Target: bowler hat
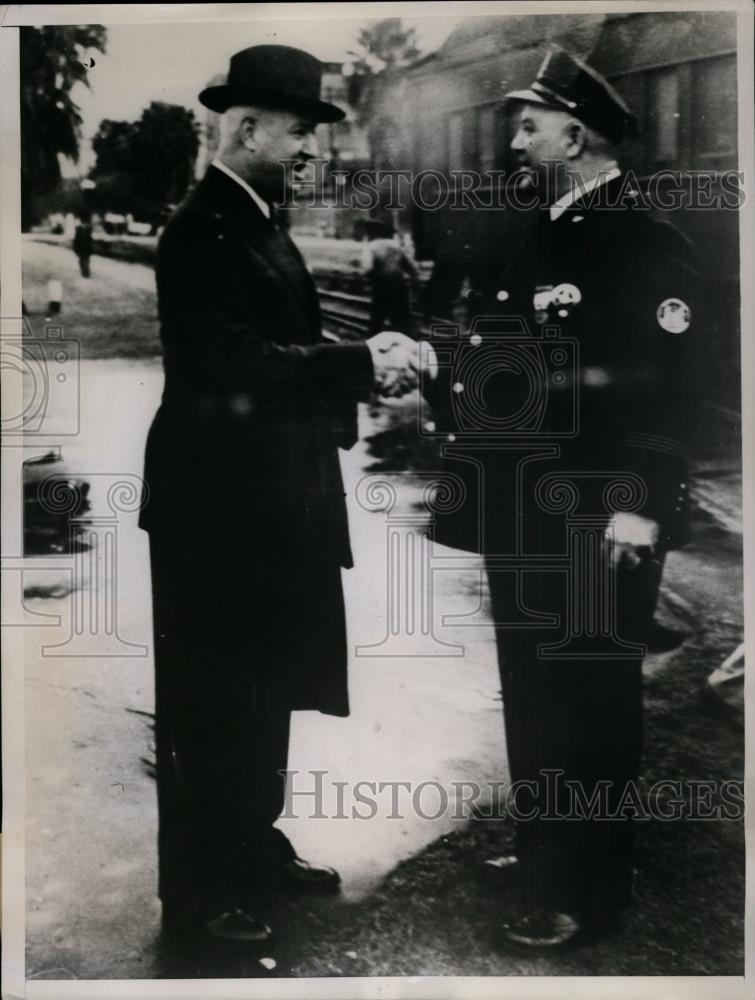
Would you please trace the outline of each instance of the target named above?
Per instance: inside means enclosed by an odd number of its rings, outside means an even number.
[[[618,142],[626,136],[638,134],[636,119],[620,96],[602,76],[584,62],[558,46],[554,45],[545,57],[535,80],[528,89],[511,92],[505,95],[505,101],[535,104],[569,112],[577,118],[614,142]]]
[[[221,114],[233,105],[259,105],[299,112],[317,122],[334,122],[345,118],[345,112],[336,106],[320,100],[320,91],[322,64],[317,58],[299,49],[281,45],[256,45],[232,55],[226,84],[207,87],[199,94],[199,100],[206,107]]]

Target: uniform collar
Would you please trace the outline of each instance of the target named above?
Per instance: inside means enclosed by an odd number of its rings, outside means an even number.
[[[605,171],[601,171],[597,176],[587,183],[574,187],[549,207],[550,221],[555,222],[572,205],[599,186],[609,183],[619,177],[621,172],[617,165]]]
[[[220,160],[216,158],[212,161],[211,165],[225,174],[243,188],[248,194],[266,218],[270,220],[272,215],[270,205],[261,198],[253,188],[234,171]]]

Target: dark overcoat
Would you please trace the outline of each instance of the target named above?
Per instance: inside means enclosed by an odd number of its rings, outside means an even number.
[[[356,440],[356,402],[367,395],[373,379],[369,349],[363,344],[332,343],[323,339],[316,289],[292,240],[265,216],[242,186],[213,166],[165,227],[158,248],[156,272],[165,379],[163,398],[148,436],[145,464],[146,493],[140,523],[153,539],[184,539],[186,548],[200,547],[204,564],[195,571],[210,579],[227,604],[225,646],[238,656],[248,656],[250,669],[278,673],[293,708],[316,708],[341,714],[347,711],[343,613],[333,613],[333,598],[341,600],[338,570],[351,565],[345,498],[337,451]],[[208,617],[208,628],[218,628],[217,615]]]

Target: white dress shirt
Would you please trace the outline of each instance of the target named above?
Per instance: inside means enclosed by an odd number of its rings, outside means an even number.
[[[271,210],[269,204],[264,201],[251,186],[230,168],[216,157],[210,164],[224,173],[242,187],[249,195],[263,214],[267,219],[271,219]]]
[[[613,180],[621,174],[619,167],[615,165],[606,171],[602,171],[591,181],[573,188],[550,206],[549,211],[551,221],[555,221],[575,202],[596,188]]]

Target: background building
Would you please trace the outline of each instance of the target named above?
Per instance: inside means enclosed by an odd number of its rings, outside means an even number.
[[[611,81],[638,117],[641,136],[623,151],[623,163],[634,171],[641,184],[661,169],[705,177],[712,198],[720,191],[721,173],[737,167],[736,14],[727,12],[686,12],[593,15],[493,16],[466,19],[436,52],[385,79],[374,112],[383,122],[384,147],[373,149],[376,164],[388,159],[395,167],[417,171],[510,170],[516,168],[509,148],[513,126],[501,100],[506,92],[526,86],[534,79],[548,43],[556,42],[585,58]],[[528,223],[526,212],[450,209],[422,210],[414,205],[404,213],[403,224],[410,229],[420,257],[432,259],[444,275],[442,287],[450,295],[465,282],[476,284],[492,261],[502,270],[507,250]],[[739,271],[737,211],[673,208],[673,222],[695,241],[716,308],[709,336],[710,358],[723,394],[738,391],[739,335]],[[444,313],[443,302],[434,302],[432,312]]]

